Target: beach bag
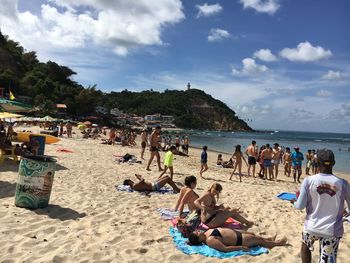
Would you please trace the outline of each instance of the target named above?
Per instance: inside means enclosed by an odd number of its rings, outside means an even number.
[[[178,219],[177,225],[176,225],[178,230],[181,234],[183,237],[188,238],[191,233],[193,233],[194,230],[198,228],[201,223],[200,215],[197,211],[193,211],[189,214],[188,214],[186,218],[182,219]]]

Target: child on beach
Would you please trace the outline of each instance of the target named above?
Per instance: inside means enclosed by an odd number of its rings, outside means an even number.
[[[200,174],[201,178],[203,178],[202,174],[206,171],[208,170],[207,159],[207,151],[208,147],[207,146],[203,146],[203,152],[201,154],[201,167]]]
[[[174,154],[176,150],[176,146],[172,145],[174,146],[171,146],[165,155],[164,160],[164,171],[160,174],[159,178],[160,178],[165,174],[169,167],[170,173],[170,177],[173,181],[173,164]]]
[[[241,145],[236,145],[235,151],[232,156],[231,158],[235,160],[235,163],[233,171],[229,179],[231,180],[233,175],[235,172],[238,167],[238,170],[240,182],[242,182],[242,163],[242,158],[248,167],[248,164],[246,160],[241,151]]]

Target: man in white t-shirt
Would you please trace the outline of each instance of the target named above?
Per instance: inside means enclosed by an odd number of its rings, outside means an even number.
[[[303,263],[307,263],[311,262],[311,251],[313,251],[313,243],[318,239],[320,243],[320,257],[319,262],[336,262],[337,252],[340,239],[344,232],[342,219],[344,211],[344,206],[345,200],[350,207],[350,185],[346,180],[339,178],[332,174],[332,169],[335,163],[334,155],[332,151],[327,149],[322,149],[317,152],[317,160],[319,169],[319,173],[305,178],[301,186],[300,195],[296,201],[292,200],[296,208],[301,210],[306,208],[306,216],[302,238],[301,257]]]

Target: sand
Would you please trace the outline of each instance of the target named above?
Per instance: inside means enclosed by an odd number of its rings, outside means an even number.
[[[243,256],[228,260],[204,257],[200,255],[186,255],[176,249],[169,234],[169,222],[161,220],[155,209],[161,207],[174,207],[178,195],[157,195],[145,196],[138,193],[117,192],[114,187],[127,178],[133,178],[135,173],[140,173],[148,180],[153,181],[160,175],[154,162],[151,172],[145,170],[147,162],[140,164],[118,164],[115,160],[114,154],[123,155],[127,153],[140,157],[140,148],[102,145],[99,140],[83,139],[75,134],[73,139],[62,139],[58,144],[46,145],[46,154],[55,156],[58,163],[49,207],[32,211],[14,206],[14,195],[19,165],[9,160],[0,165],[0,262],[215,262],[300,262],[300,239],[305,213],[295,210],[289,202],[280,200],[275,197],[279,193],[287,191],[295,192],[299,187],[280,172],[280,182],[273,182],[244,177],[241,184],[235,176],[232,181],[228,180],[231,169],[218,168],[215,164],[217,153],[209,152],[209,171],[205,174],[207,180],[199,179],[199,170],[200,150],[190,149],[190,158],[177,156],[174,161],[175,181],[181,185],[186,176],[193,175],[198,177],[197,192],[200,194],[207,190],[213,182],[219,182],[224,187],[219,202],[232,207],[240,207],[248,218],[257,223],[250,230],[263,235],[277,233],[279,237],[287,236],[290,246],[273,248],[269,253],[255,257],[251,256]],[[338,262],[347,262],[350,249],[350,224],[346,223],[345,232],[338,253]],[[69,153],[56,152],[61,146],[75,152]],[[318,245],[315,245],[314,263],[318,257]],[[146,150],[146,159],[150,155]]]

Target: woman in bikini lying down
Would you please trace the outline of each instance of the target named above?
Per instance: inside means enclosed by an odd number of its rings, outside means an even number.
[[[219,183],[214,183],[208,191],[204,195],[197,199],[194,203],[197,209],[201,210],[201,219],[202,223],[206,224],[210,228],[215,228],[221,226],[225,223],[227,219],[231,217],[240,222],[248,227],[252,226],[253,222],[249,221],[239,214],[239,209],[232,209],[229,207],[225,207],[222,205],[217,206],[217,200],[221,191],[222,191],[222,187]]]
[[[281,239],[276,240],[276,236],[268,238],[262,237],[250,232],[243,231],[239,231],[227,228],[216,228],[210,229],[204,232],[200,231],[196,231],[189,235],[189,245],[200,245],[204,243],[210,247],[223,252],[227,252],[239,250],[247,250],[251,247],[260,246],[268,248],[272,248],[276,246],[284,246],[287,244],[287,240],[285,237]]]

